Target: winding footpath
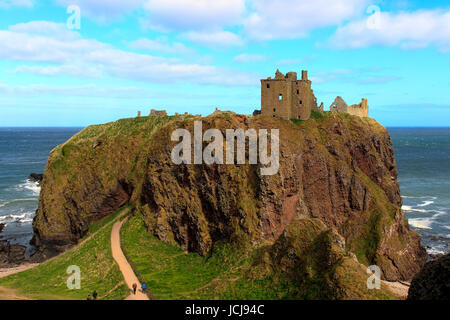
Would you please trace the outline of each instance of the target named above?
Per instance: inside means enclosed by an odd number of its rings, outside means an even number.
[[[126,218],[125,220],[116,222],[114,223],[111,234],[111,245],[112,255],[114,259],[118,265],[122,273],[125,280],[126,284],[130,290],[131,294],[124,300],[149,300],[148,296],[140,291],[141,285],[133,270],[127,260],[121,249],[120,232],[121,228],[127,220]],[[131,292],[132,284],[136,283],[138,287],[136,294],[134,294]]]

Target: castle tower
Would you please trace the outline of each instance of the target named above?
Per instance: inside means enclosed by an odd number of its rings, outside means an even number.
[[[278,69],[273,80],[271,77],[261,80],[261,114],[284,119],[298,119],[305,120],[309,119],[312,109],[318,109],[316,98],[311,87],[311,81],[308,80],[307,71],[302,70],[302,79],[298,81],[296,72],[289,72],[284,76]]]
[[[307,81],[308,80],[307,71],[306,70],[302,70],[302,80]]]

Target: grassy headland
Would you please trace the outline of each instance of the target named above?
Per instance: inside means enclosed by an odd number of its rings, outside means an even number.
[[[51,300],[84,299],[95,290],[98,292],[99,298],[107,300],[122,299],[128,296],[129,292],[119,268],[112,258],[110,241],[111,231],[113,223],[122,217],[130,209],[126,208],[90,226],[90,235],[78,245],[70,250],[29,270],[0,279],[0,286],[17,289],[18,294],[34,299]],[[66,282],[69,276],[66,272],[67,268],[72,265],[79,266],[81,271],[81,289],[68,290]]]

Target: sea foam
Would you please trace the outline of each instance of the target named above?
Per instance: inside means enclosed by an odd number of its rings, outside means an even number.
[[[23,190],[27,191],[31,191],[32,193],[33,194],[38,196],[40,192],[41,188],[38,183],[28,180],[23,183],[18,185],[17,188],[17,189],[21,191]]]

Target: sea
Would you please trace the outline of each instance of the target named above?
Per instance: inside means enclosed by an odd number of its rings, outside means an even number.
[[[394,147],[399,175],[399,180],[403,202],[403,209],[412,229],[417,231],[421,236],[423,244],[430,255],[442,254],[450,252],[450,128],[388,128]],[[81,128],[0,128],[0,222],[6,225],[0,236],[2,240],[8,240],[12,243],[26,245],[28,255],[34,249],[29,245],[32,235],[32,221],[37,207],[40,188],[38,184],[27,180],[30,173],[43,173],[45,168],[49,153],[53,148],[62,143],[81,130]]]
[[[37,208],[40,189],[39,184],[27,180],[30,173],[43,173],[45,169],[47,160],[50,152],[53,148],[62,143],[81,130],[81,128],[0,128],[0,223],[6,225],[0,236],[0,240],[8,240],[12,243],[28,246],[26,255],[32,254],[33,248],[28,244],[32,237],[32,221]]]

